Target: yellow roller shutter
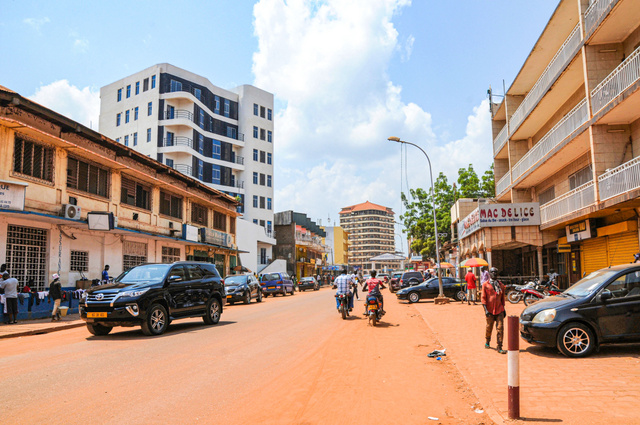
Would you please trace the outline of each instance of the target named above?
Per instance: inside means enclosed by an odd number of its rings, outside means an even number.
[[[607,237],[600,237],[592,239],[586,240],[582,243],[583,265],[583,271],[588,274],[592,272],[609,266],[608,262],[607,243]]]
[[[607,249],[608,253],[609,265],[627,264],[634,261],[634,255],[640,251],[640,248],[638,240],[638,231],[632,231],[608,236],[608,245]]]

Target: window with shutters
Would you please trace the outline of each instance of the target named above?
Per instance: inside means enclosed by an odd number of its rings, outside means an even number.
[[[556,187],[552,186],[551,187],[545,190],[539,194],[538,198],[540,205],[541,206],[555,199],[555,188]]]
[[[123,244],[123,270],[126,271],[138,265],[148,262],[147,257],[147,244],[138,242],[124,241]]]
[[[225,214],[214,211],[214,221],[213,225],[214,229],[220,230],[221,231],[226,232],[226,216]]]
[[[108,197],[108,186],[109,172],[105,169],[73,157],[69,157],[67,163],[67,186],[68,188],[90,193],[103,197]]]
[[[236,231],[236,218],[232,217],[230,217],[229,233],[235,235]]]
[[[585,184],[590,182],[593,178],[591,165],[588,166],[569,176],[570,190],[573,190]]]
[[[180,219],[182,218],[182,197],[174,196],[168,193],[160,191],[160,213],[164,215]]]
[[[191,207],[191,219],[192,223],[202,225],[206,227],[208,224],[207,215],[208,217],[208,209],[201,205],[192,202]]]
[[[180,248],[168,247],[163,246],[162,249],[162,263],[170,264],[181,260],[180,255]]]
[[[54,149],[28,140],[20,136],[16,136],[14,146],[14,152],[13,171],[20,174],[51,182],[53,182],[53,171]]]
[[[121,180],[121,203],[148,210],[150,210],[150,195],[151,191],[150,187],[139,183],[123,176]]]

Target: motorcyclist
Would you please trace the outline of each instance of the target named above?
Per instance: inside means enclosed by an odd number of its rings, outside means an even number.
[[[347,274],[344,270],[341,275],[335,278],[332,289],[337,289],[336,295],[347,294],[348,303],[350,312],[353,308],[353,295],[350,290],[351,286],[355,283],[355,281],[352,276]],[[336,296],[337,309],[341,308],[340,307],[340,300]]]
[[[378,299],[379,305],[380,303],[381,314],[385,314],[383,306],[384,305],[383,298],[382,293],[381,295],[380,289],[386,288],[382,282],[376,278],[377,272],[376,270],[372,270],[370,274],[371,278],[367,280],[363,286],[363,291],[365,290],[365,286],[369,287],[368,288],[369,295],[374,296]],[[364,315],[368,315],[366,310],[367,306],[365,301],[365,311]]]

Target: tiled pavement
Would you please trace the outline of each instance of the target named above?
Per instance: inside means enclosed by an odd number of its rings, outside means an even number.
[[[640,344],[605,346],[588,358],[580,359],[566,358],[555,350],[530,345],[520,338],[520,365],[521,421],[508,421],[507,398],[507,356],[498,354],[495,348],[495,328],[490,351],[484,348],[484,336],[485,322],[482,307],[457,303],[436,306],[432,301],[422,301],[414,305],[429,327],[435,332],[447,355],[453,361],[495,423],[554,423],[587,425],[596,424],[640,424]],[[507,303],[507,315],[519,315],[524,308],[522,303],[515,305]],[[505,350],[507,324],[505,320]]]

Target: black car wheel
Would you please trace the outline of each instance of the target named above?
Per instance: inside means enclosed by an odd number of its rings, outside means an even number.
[[[528,306],[541,299],[532,294],[525,294],[523,300],[525,305]]]
[[[204,322],[208,325],[214,325],[218,323],[220,319],[221,315],[221,308],[220,303],[217,298],[211,298],[207,304],[206,313],[203,317]]]
[[[463,302],[467,300],[466,298],[466,294],[464,291],[460,290],[456,293],[456,299],[461,302]]]
[[[160,335],[165,332],[168,326],[168,315],[165,307],[159,304],[154,304],[148,309],[146,317],[142,324],[142,332],[146,335],[150,336],[155,335]]]
[[[113,327],[107,326],[106,326],[96,323],[87,323],[87,328],[90,333],[97,336],[102,336],[107,335],[111,332],[112,328]]]
[[[589,355],[595,349],[596,343],[594,335],[590,328],[583,324],[579,323],[569,323],[561,328],[557,338],[557,347],[561,353],[568,357],[584,357]]]
[[[420,299],[420,297],[418,293],[414,291],[415,292],[410,292],[408,296],[408,299],[410,303],[415,303],[419,301]]]
[[[263,297],[262,290],[261,292],[259,289],[258,294],[256,301],[258,302],[262,302]]]
[[[291,291],[291,295],[295,295],[295,290],[292,286]]]
[[[244,304],[250,304],[251,300],[251,294],[249,290],[245,293],[245,295],[243,300]]]

